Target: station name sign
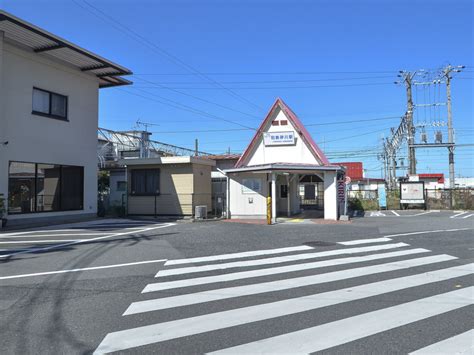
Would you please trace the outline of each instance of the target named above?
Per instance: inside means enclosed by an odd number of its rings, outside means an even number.
[[[263,134],[264,141],[264,145],[267,146],[290,145],[294,145],[295,143],[295,133],[292,131],[288,131],[286,132],[267,132]]]

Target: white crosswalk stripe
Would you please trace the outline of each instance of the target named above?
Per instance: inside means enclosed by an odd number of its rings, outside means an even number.
[[[444,340],[413,352],[409,355],[429,355],[442,354],[465,355],[474,354],[474,331],[472,328],[471,330],[450,338]]]
[[[420,287],[474,274],[474,263],[454,266],[452,262],[456,257],[443,254],[430,254],[428,249],[411,248],[405,243],[381,244],[351,248],[346,246],[363,244],[391,242],[387,237],[337,243],[336,249],[325,251],[304,246],[236,253],[188,259],[170,260],[157,275],[157,280],[164,280],[148,284],[141,293],[158,292],[156,298],[133,302],[122,315],[145,314],[156,316],[157,321],[152,324],[139,324],[135,327],[107,334],[94,353],[99,354],[131,349],[141,346],[154,345],[190,336],[204,336],[209,332],[232,332],[233,327],[250,325],[256,322],[270,322],[279,318],[303,312],[318,312],[324,308],[412,288]],[[326,349],[386,331],[472,304],[474,287],[467,287],[439,294],[318,325],[242,344],[242,339],[236,339],[230,348],[219,349],[216,353],[309,353]],[[187,318],[178,308],[186,306],[202,310],[213,302],[228,302],[245,297],[270,293],[274,295],[264,303],[256,299],[256,304],[210,312]],[[298,297],[278,296],[286,291],[299,289],[332,282],[337,287],[325,292],[318,291]],[[161,310],[176,310],[177,318],[164,322],[159,320]],[[339,281],[351,279],[357,280],[357,286],[337,288]],[[449,341],[461,350],[465,344],[465,336]],[[404,270],[404,276],[394,276],[393,272]],[[159,292],[176,288],[172,295]],[[320,261],[304,262],[314,258],[328,258]],[[175,267],[175,265],[197,264],[197,266]],[[248,267],[254,269],[235,272],[235,268],[244,269]],[[268,256],[282,253],[294,253],[273,257]],[[371,276],[370,282],[366,281],[362,276]],[[279,263],[286,263],[291,265],[272,266]],[[205,290],[199,289],[202,285],[207,285]],[[360,256],[351,256],[358,253],[365,253]],[[446,345],[441,341],[438,348]],[[210,272],[214,275],[199,275]],[[239,281],[237,285],[227,284]]]
[[[273,354],[278,353],[307,354],[333,347],[417,321],[472,304],[473,287],[463,289],[441,294],[418,300],[352,317],[291,333],[215,352],[213,354]]]
[[[318,258],[344,254],[351,254],[382,250],[394,249],[409,246],[405,243],[397,243],[393,244],[390,244],[366,247],[355,248],[334,250],[330,251],[313,253],[308,253],[269,258],[254,260],[241,261],[228,263],[222,263],[209,265],[181,268],[171,269],[159,271],[156,277],[161,277],[175,275],[182,275],[188,273],[193,273],[232,268],[246,267],[282,263],[293,261]]]

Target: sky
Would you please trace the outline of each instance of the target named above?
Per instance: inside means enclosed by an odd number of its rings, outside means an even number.
[[[473,96],[474,61],[473,56],[473,2],[469,0],[322,0],[308,1],[258,0],[196,1],[172,0],[162,1],[122,0],[0,0],[0,8],[132,70],[134,85],[100,90],[99,127],[117,130],[144,129],[137,121],[147,123],[154,140],[194,149],[194,140],[198,138],[200,150],[214,154],[243,151],[276,98],[280,97],[295,111],[331,162],[362,161],[368,177],[382,177],[382,162],[378,159],[383,137],[390,137],[390,127],[397,127],[406,109],[406,87],[395,83],[400,70],[419,71],[414,80],[425,83],[440,68],[448,64],[467,66],[452,79],[453,119],[457,144],[472,144],[474,139]],[[446,106],[431,108],[420,106],[415,109],[415,124],[419,125],[416,140],[420,139],[422,123],[430,123],[425,129],[429,142],[433,142],[435,130],[441,130],[446,141]],[[446,149],[417,149],[418,173],[448,173],[448,155]],[[456,176],[474,176],[473,145],[456,148]],[[415,103],[445,102],[444,86],[417,86],[413,88]],[[406,149],[401,149],[399,156],[406,157]]]

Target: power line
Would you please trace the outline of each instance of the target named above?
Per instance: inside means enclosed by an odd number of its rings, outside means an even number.
[[[324,143],[324,144],[332,142],[337,142],[343,140],[351,139],[352,138],[356,138],[360,136],[363,136],[375,133],[382,132],[390,128],[391,127],[387,127],[385,128],[376,130],[361,134],[358,134],[350,136],[343,137],[336,139],[322,142],[318,142],[318,144],[320,144]]]
[[[164,89],[167,89],[182,95],[190,97],[200,101],[214,105],[224,109],[232,111],[248,116],[255,118],[259,117],[242,111],[238,110],[232,108],[212,101],[205,99],[199,97],[188,93],[183,92],[173,88],[157,83],[151,82],[145,79],[140,78],[140,80],[142,80],[148,83],[155,85]]]
[[[217,116],[201,110],[196,109],[187,105],[165,98],[155,94],[149,93],[141,89],[141,91],[149,95],[161,98],[157,99],[152,98],[129,91],[125,89],[120,88],[118,89],[122,91],[135,96],[141,97],[148,100],[157,102],[166,105],[182,110],[202,115],[206,117],[214,118],[214,119],[237,125],[250,130],[254,130],[254,128],[226,119],[222,117]]]
[[[365,83],[351,84],[329,85],[317,85],[295,86],[283,86],[261,87],[235,87],[229,88],[235,90],[257,90],[280,89],[301,89],[324,88],[349,87],[366,86],[374,86],[389,85],[393,85],[393,82],[382,82],[380,83]],[[219,88],[205,87],[187,87],[185,88],[181,87],[178,89],[197,90],[215,90]],[[165,89],[163,88],[158,88],[154,86],[134,86],[130,88],[139,88],[144,89],[142,88],[153,89]]]
[[[379,71],[308,71],[282,72],[284,71],[278,72],[208,72],[202,74],[209,75],[225,75],[230,76],[234,75],[238,76],[247,75],[302,75],[337,74],[375,74],[388,73],[393,74],[398,72],[398,68],[393,70]],[[163,76],[189,76],[193,74],[185,73],[139,73],[135,75]]]
[[[228,132],[243,131],[247,131],[248,129],[243,128],[241,129],[216,129],[196,130],[187,130],[167,131],[158,131],[152,132],[150,133],[161,134],[172,134],[191,133],[199,133],[218,132]],[[200,143],[203,144],[205,143]]]
[[[114,24],[115,24],[115,28],[124,33],[135,40],[139,39],[140,43],[145,45],[166,58],[175,64],[193,73],[193,74],[213,83],[215,85],[224,90],[240,101],[248,104],[260,110],[263,110],[259,106],[253,103],[244,97],[225,87],[215,80],[178,58],[141,35],[120,22],[114,18],[90,3],[86,0],[82,0],[83,3],[90,7],[89,9],[82,5],[76,0],[71,0],[77,5],[104,21],[104,17]],[[90,8],[95,9],[96,13],[90,10]],[[104,16],[102,17],[98,16],[97,12]]]
[[[255,84],[278,83],[295,83],[314,82],[335,81],[339,81],[362,80],[371,79],[392,78],[392,76],[373,76],[369,77],[362,77],[340,78],[318,79],[311,79],[289,80],[271,80],[249,81],[221,81],[220,84]],[[175,81],[168,82],[164,81],[160,81],[159,84],[181,84],[185,85],[190,84],[208,84],[203,82]],[[135,76],[142,80],[146,80],[140,77],[144,75],[135,74],[132,76]],[[148,83],[158,84],[157,82],[147,81]]]
[[[357,120],[350,120],[334,122],[317,123],[311,124],[307,124],[304,126],[317,126],[330,125],[334,125],[352,123],[366,122],[373,121],[387,120],[400,119],[400,116],[386,116],[388,117],[383,117],[367,119]]]

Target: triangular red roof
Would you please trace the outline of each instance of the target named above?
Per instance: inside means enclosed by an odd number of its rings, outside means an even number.
[[[244,162],[249,156],[258,142],[260,137],[264,134],[263,130],[271,119],[274,111],[278,106],[283,111],[311,152],[319,163],[324,166],[330,164],[326,156],[325,155],[315,142],[307,130],[297,116],[284,102],[281,98],[277,98],[268,113],[266,117],[261,124],[249,145],[235,165],[236,168],[242,167]]]

